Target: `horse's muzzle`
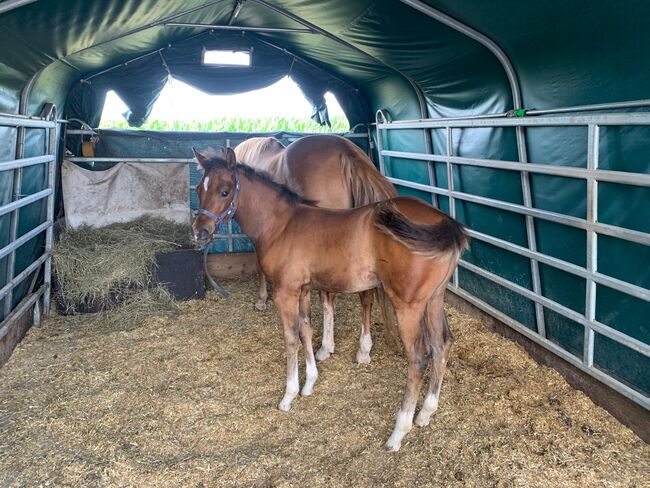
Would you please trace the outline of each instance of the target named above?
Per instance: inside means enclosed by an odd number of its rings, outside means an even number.
[[[211,235],[210,232],[206,229],[205,228],[201,228],[198,233],[194,233],[194,239],[197,244],[201,246],[208,245],[211,239]]]

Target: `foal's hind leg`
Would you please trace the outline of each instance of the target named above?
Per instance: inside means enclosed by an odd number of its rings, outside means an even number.
[[[321,347],[316,353],[316,358],[318,361],[322,361],[330,357],[331,354],[334,353],[334,303],[336,295],[337,294],[320,291],[320,297],[322,302],[323,312],[323,331]]]
[[[372,347],[371,328],[371,316],[374,290],[367,290],[359,293],[362,306],[362,325],[360,333],[359,345],[359,349],[356,356],[357,363],[362,364],[367,364],[371,362],[370,351]]]
[[[303,348],[306,365],[306,376],[305,383],[301,392],[301,396],[310,396],[313,392],[313,387],[318,377],[318,372],[312,344],[312,329],[310,321],[310,294],[307,286],[302,288],[299,303],[299,316],[300,324],[299,335]]]
[[[411,430],[416,405],[424,373],[428,363],[428,358],[421,333],[420,322],[425,305],[424,303],[416,303],[396,308],[399,330],[408,362],[408,374],[406,387],[402,404],[397,416],[394,430],[385,444],[384,448],[389,451],[399,451],[403,437]]]
[[[259,310],[264,312],[267,308],[267,301],[268,297],[267,286],[266,278],[259,262],[257,259],[256,263],[257,271],[259,279],[259,299],[255,306]]]
[[[429,424],[431,415],[437,410],[444,371],[446,367],[453,338],[444,312],[442,295],[440,299],[435,305],[435,309],[431,311],[431,315],[430,319],[434,327],[432,341],[432,356],[430,377],[427,395],[419,412],[415,421],[416,425],[423,427]]]

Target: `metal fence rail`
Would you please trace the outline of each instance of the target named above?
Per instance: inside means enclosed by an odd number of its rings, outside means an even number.
[[[610,182],[626,185],[650,187],[650,174],[604,170],[599,169],[599,156],[600,126],[650,126],[650,113],[621,113],[520,117],[481,116],[450,119],[436,119],[390,122],[383,111],[377,118],[377,140],[381,172],[394,184],[447,197],[451,216],[456,217],[456,204],[458,200],[515,213],[530,219],[537,218],[584,230],[586,234],[586,263],[584,267],[539,252],[529,237],[527,248],[490,235],[470,230],[472,238],[530,259],[533,264],[541,263],[585,279],[585,314],[580,313],[544,296],[536,285],[531,290],[462,259],[458,266],[532,301],[537,311],[543,307],[582,325],[584,329],[584,348],[582,360],[547,338],[540,314],[536,312],[537,333],[461,287],[456,272],[449,286],[449,290],[505,323],[587,373],[650,410],[650,398],[594,366],[594,342],[595,332],[650,358],[650,345],[596,320],[597,285],[601,285],[650,303],[650,290],[598,272],[598,235],[604,235],[644,245],[650,246],[650,233],[598,222],[598,182]],[[526,127],[587,127],[587,167],[583,168],[509,161],[460,157],[453,155],[452,129],[499,128],[510,127],[520,130]],[[585,180],[587,185],[587,204],[586,219],[535,208],[529,199],[524,198],[523,205],[458,191],[453,187],[453,168],[455,166],[472,166],[513,171],[523,174],[543,174]],[[389,130],[422,130],[441,129],[445,131],[446,147],[438,155],[390,150],[385,148],[385,135]],[[445,163],[448,187],[412,182],[387,175],[385,157],[427,162],[430,167],[434,162]]]
[[[0,339],[7,335],[12,327],[30,308],[34,307],[34,323],[40,323],[40,307],[37,301],[43,296],[43,311],[49,313],[51,286],[51,253],[53,237],[54,193],[57,147],[57,136],[56,107],[46,103],[42,117],[32,117],[0,113],[0,126],[17,128],[16,156],[14,160],[0,161],[0,172],[13,171],[13,182],[12,201],[0,207],[0,216],[10,214],[9,243],[0,250],[0,259],[6,258],[6,267],[5,284],[0,290],[0,299],[4,299],[4,318],[0,325]],[[26,206],[46,199],[46,215],[44,220],[23,235],[18,237],[19,211]],[[16,274],[16,252],[21,246],[45,232],[45,245],[42,255],[20,272]],[[30,195],[21,195],[23,168],[46,164],[46,175],[45,188]],[[45,146],[43,155],[24,158],[25,129],[40,129],[44,131]],[[34,277],[25,297],[13,307],[14,290],[30,276]],[[34,292],[33,287],[41,267],[43,267],[43,284]]]

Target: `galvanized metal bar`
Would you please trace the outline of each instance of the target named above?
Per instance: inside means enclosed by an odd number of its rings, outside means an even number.
[[[169,26],[174,27],[200,28],[208,30],[220,30],[229,31],[254,32],[277,33],[296,33],[319,34],[312,29],[290,28],[258,27],[246,26],[225,25],[193,23],[169,22],[164,24],[165,27]]]
[[[0,126],[2,126],[32,128],[50,128],[57,123],[54,122],[46,121],[42,119],[25,116],[21,116],[13,114],[0,113]]]
[[[528,208],[522,205],[475,195],[454,191],[452,196],[457,199],[490,207],[534,217],[584,230],[592,230],[600,234],[606,235],[645,245],[650,245],[650,234],[599,222],[589,222],[583,219],[532,207]],[[443,196],[449,196],[448,190],[441,188],[390,177],[386,178],[393,184],[429,192]]]
[[[50,256],[49,254],[42,254],[37,260],[32,263],[24,270],[20,273],[13,277],[5,286],[0,289],[0,299],[5,297],[9,292],[23,281],[26,277],[30,275],[38,269]]]
[[[650,106],[650,99],[642,99],[620,102],[615,102],[596,104],[592,104],[577,106],[564,107],[548,109],[532,109],[526,111],[526,116],[532,116],[554,114],[589,111],[610,110],[616,110],[624,108],[634,108]]]
[[[599,151],[599,127],[595,125],[588,125],[587,155],[587,168],[594,171],[598,169]],[[598,181],[590,177],[587,181],[586,217],[588,222],[595,223],[598,219]],[[597,271],[598,257],[598,241],[596,232],[588,230],[586,236],[587,247],[586,254],[586,269],[593,275]],[[597,284],[592,277],[587,277],[586,282],[585,311],[585,316],[588,323],[595,321],[597,293]],[[587,366],[592,366],[594,357],[594,330],[590,327],[585,327],[583,349],[583,360]]]
[[[190,164],[196,161],[192,158],[140,158],[134,157],[128,158],[106,157],[67,157],[66,160],[77,163],[82,162],[100,162],[117,163],[121,162],[128,163],[159,163],[163,164],[170,163],[181,163]]]
[[[44,252],[48,257],[45,262],[44,269],[44,284],[48,287],[43,296],[43,311],[45,315],[49,315],[52,290],[52,278],[51,280],[53,242],[54,238],[53,233],[55,198],[53,191],[47,198],[46,221],[51,224],[46,231]],[[48,136],[48,151],[54,158],[49,164],[48,169],[47,186],[54,191],[56,173],[56,158],[58,151],[57,138],[56,134],[57,130],[56,127],[49,130]],[[55,106],[51,105],[49,109],[49,118],[56,120],[57,111]]]
[[[584,168],[539,164],[513,162],[509,161],[448,156],[430,155],[417,153],[383,150],[383,155],[399,158],[421,160],[425,161],[431,159],[441,162],[449,161],[456,164],[484,167],[494,169],[502,169],[514,171],[527,171],[533,173],[546,174],[571,178],[586,179],[592,178],[596,180],[638,186],[650,186],[650,174],[605,170],[595,170]]]
[[[446,163],[447,180],[449,208],[450,216],[455,219],[456,217],[456,206],[454,196],[454,179],[452,163],[448,160]],[[446,147],[446,153],[447,157],[451,157],[453,154],[453,136],[451,127],[447,127],[445,131]],[[452,278],[452,286],[459,287],[458,273],[458,269],[456,268],[453,273]]]
[[[52,189],[45,189],[33,194],[24,197],[5,205],[0,207],[0,216],[8,213],[14,210],[21,208],[34,202],[47,197],[52,193]]]
[[[569,363],[600,381],[611,388],[632,400],[646,409],[650,410],[650,399],[638,391],[620,382],[603,372],[595,368],[585,366],[582,361],[556,344],[547,339],[541,337],[534,331],[500,311],[494,307],[472,295],[463,289],[450,287],[449,291],[464,299],[512,328],[533,341],[541,345]]]
[[[538,252],[533,252],[526,248],[495,237],[468,229],[467,232],[472,238],[477,239],[495,246],[531,259],[535,259],[540,262],[585,279],[589,277],[597,283],[627,294],[645,301],[650,301],[650,290],[597,272],[592,273],[581,267],[557,258],[552,257]]]
[[[9,316],[4,319],[0,325],[0,341],[8,333],[11,327],[15,322],[19,318],[34,305],[37,300],[44,294],[47,289],[47,285],[43,284],[38,290],[30,295],[27,295],[14,309]]]
[[[383,149],[383,136],[382,129],[380,129],[380,123],[387,123],[390,117],[386,110],[382,109],[377,111],[375,115],[376,123],[377,144],[377,148],[379,163],[380,173],[385,176],[388,176],[386,172],[386,166],[384,158],[385,152]]]
[[[50,222],[44,222],[38,226],[14,241],[9,243],[8,245],[0,249],[0,259],[2,259],[13,251],[18,248],[26,242],[33,238],[37,235],[45,230],[53,224]]]
[[[584,315],[543,296],[537,294],[525,287],[521,286],[471,263],[461,260],[458,265],[501,286],[515,292],[524,297],[582,325],[591,330],[596,330],[601,334],[608,337],[645,356],[650,357],[650,345],[631,337],[595,320],[587,320]]]
[[[556,127],[595,124],[602,126],[633,125],[650,125],[650,113],[613,113],[611,114],[594,114],[522,117],[487,117],[483,118],[475,117],[464,119],[425,119],[413,121],[397,121],[382,125],[382,129],[397,129],[401,130],[431,128],[442,128],[449,126],[456,128],[508,127],[522,126],[527,127]]]
[[[561,107],[541,110],[533,109],[526,110],[525,117],[531,116],[536,117],[541,115],[562,114],[580,112],[607,110],[614,110],[624,108],[633,108],[650,106],[650,99],[632,101],[594,104],[577,106]],[[442,118],[431,118],[425,120],[434,121],[439,121],[451,124],[462,122],[487,119],[512,118],[513,112],[497,112],[499,113]],[[424,119],[399,120],[400,125],[402,123],[426,122]],[[517,119],[521,121],[527,119]]]
[[[39,164],[48,163],[53,160],[53,156],[47,155],[40,156],[18,159],[19,160],[4,161],[0,162],[0,171],[5,171],[12,170],[18,168],[22,168]]]

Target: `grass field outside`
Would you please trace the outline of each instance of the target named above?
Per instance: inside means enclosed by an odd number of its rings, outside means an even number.
[[[327,126],[320,126],[310,119],[291,117],[263,117],[255,118],[239,117],[233,118],[225,117],[206,120],[150,120],[137,129],[141,130],[174,131],[221,132],[277,132],[281,131],[292,132],[348,132],[349,124],[345,116],[335,116],[331,120],[332,124],[331,128]],[[126,120],[102,120],[99,128],[110,129],[135,129],[129,126]]]

